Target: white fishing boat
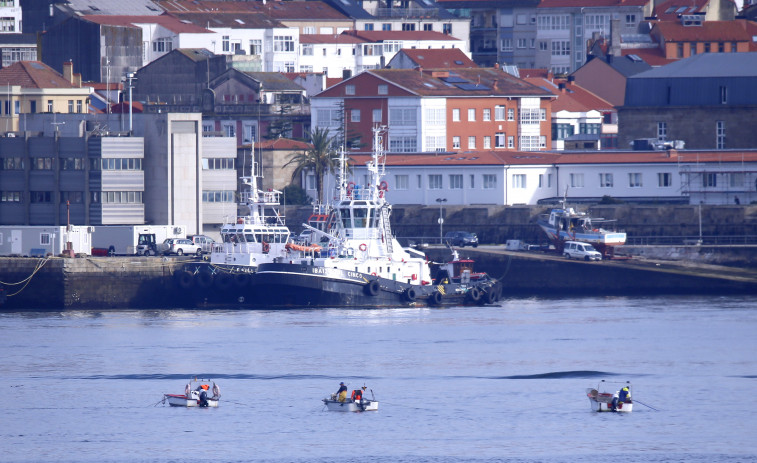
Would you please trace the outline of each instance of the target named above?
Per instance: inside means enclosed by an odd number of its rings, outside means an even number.
[[[633,409],[632,394],[632,386],[630,382],[607,382],[602,380],[596,388],[590,388],[586,389],[586,393],[593,411],[600,412],[610,412],[631,413]]]
[[[220,389],[216,383],[210,380],[194,378],[185,386],[184,394],[164,394],[163,403],[167,402],[170,406],[181,407],[218,407],[219,400],[221,396]]]
[[[350,412],[367,411],[374,411],[378,410],[379,403],[373,395],[373,391],[371,390],[372,399],[365,398],[363,394],[365,387],[353,391],[350,398],[344,397],[342,401],[336,393],[331,394],[329,397],[322,399],[328,411]]]

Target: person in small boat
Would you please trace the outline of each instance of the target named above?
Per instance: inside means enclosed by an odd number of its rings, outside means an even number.
[[[618,403],[626,403],[630,401],[631,396],[629,388],[626,386],[621,389],[621,390],[617,392],[613,395],[612,406],[612,410],[615,411],[617,410]]]
[[[340,382],[340,387],[337,392],[338,401],[341,402],[345,402],[347,395],[348,390],[346,386],[343,382]]]

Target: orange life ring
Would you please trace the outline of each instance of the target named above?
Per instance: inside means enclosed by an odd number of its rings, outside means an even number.
[[[262,249],[263,253],[268,253],[270,250],[270,244],[264,241],[262,243]]]
[[[377,276],[376,272],[372,272],[371,275],[376,276]]]
[[[379,190],[379,198],[383,198],[384,196],[384,190]]]
[[[380,182],[379,188],[380,190],[384,190],[384,191],[388,190],[388,183],[384,180]]]
[[[360,251],[364,251],[363,252],[367,250],[367,245],[365,243],[361,243],[359,246]]]

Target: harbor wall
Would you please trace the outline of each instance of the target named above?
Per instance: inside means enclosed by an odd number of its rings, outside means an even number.
[[[598,217],[613,221],[618,230],[627,232],[630,243],[647,240],[638,244],[652,244],[656,241],[671,240],[671,244],[681,244],[681,237],[697,237],[700,233],[700,207],[696,205],[660,204],[610,204],[572,206],[578,210],[587,212],[594,218]],[[477,233],[482,244],[503,244],[508,240],[514,239],[533,244],[547,243],[546,237],[536,223],[539,214],[548,213],[554,206],[443,206],[441,210],[444,217],[443,232],[461,230]],[[716,237],[720,240],[730,237],[736,242],[750,236],[757,238],[757,205],[701,205],[701,234],[706,237]],[[432,206],[394,205],[391,223],[396,236],[401,240],[439,242],[440,228],[438,222],[441,208]],[[287,211],[287,222],[293,231],[299,232],[312,211],[311,207],[298,207],[288,206]]]

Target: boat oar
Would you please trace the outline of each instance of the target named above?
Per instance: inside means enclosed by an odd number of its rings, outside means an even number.
[[[638,403],[644,406],[656,411],[660,411],[660,410],[646,404],[636,399],[633,399],[634,404],[635,403]]]

